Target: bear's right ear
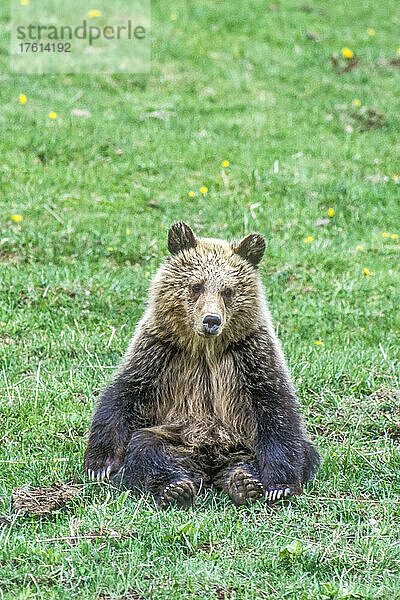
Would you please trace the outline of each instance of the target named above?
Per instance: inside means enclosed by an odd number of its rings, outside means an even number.
[[[192,230],[188,225],[183,222],[178,222],[173,224],[170,228],[168,232],[168,248],[172,255],[179,253],[179,251],[196,247],[197,241],[195,236]]]

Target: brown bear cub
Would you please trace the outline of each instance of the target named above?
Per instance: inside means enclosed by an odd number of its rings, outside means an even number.
[[[108,478],[131,489],[149,491],[163,507],[172,504],[187,506],[192,504],[201,486],[211,484],[227,493],[235,504],[240,505],[264,497],[269,503],[301,492],[301,484],[314,476],[320,457],[308,438],[300,416],[296,396],[279,342],[274,332],[257,268],[266,248],[262,235],[252,233],[237,243],[197,237],[187,224],[175,222],[168,232],[168,247],[171,255],[160,268],[151,285],[148,307],[138,326],[119,369],[95,410],[85,455],[85,468],[92,479],[102,480]]]

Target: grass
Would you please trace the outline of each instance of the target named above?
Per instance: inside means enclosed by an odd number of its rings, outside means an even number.
[[[1,446],[0,451],[0,599],[190,598],[243,599],[391,599],[400,597],[400,546],[399,251],[400,220],[399,67],[388,63],[397,56],[399,19],[397,1],[309,2],[307,11],[298,0],[280,1],[277,11],[261,0],[177,2],[171,7],[152,0],[153,69],[149,76],[43,76],[1,75],[0,353]],[[166,252],[166,229],[176,219],[188,221],[200,234],[230,238],[255,230],[265,233],[268,249],[261,270],[271,308],[297,388],[308,427],[323,456],[322,469],[304,495],[275,511],[262,505],[236,510],[225,497],[210,492],[193,510],[159,512],[152,501],[88,482],[82,472],[82,456],[92,407],[125,349],[144,307],[148,283]],[[17,517],[9,502],[13,487],[44,486],[73,481],[82,486],[82,498],[50,518]],[[360,62],[353,69],[339,75],[330,58],[345,47],[352,48]],[[73,107],[90,111],[90,119],[70,115]],[[25,106],[17,102],[21,92],[28,96]],[[11,220],[14,213],[24,216],[20,224]]]

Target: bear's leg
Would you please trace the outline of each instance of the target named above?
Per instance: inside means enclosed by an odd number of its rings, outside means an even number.
[[[129,442],[123,462],[120,469],[116,474],[113,479],[131,490],[137,488],[152,494],[163,508],[171,504],[179,506],[189,506],[193,504],[195,497],[200,486],[203,475],[192,461],[190,453],[182,453],[170,442],[162,436],[145,429],[135,431]]]
[[[226,465],[218,472],[213,482],[216,487],[227,493],[235,505],[241,505],[253,502],[264,496],[263,487],[260,478],[259,469],[256,460],[249,457],[237,460]]]
[[[262,441],[256,448],[256,454],[266,498],[269,502],[288,498],[292,496],[302,494],[302,484],[310,480],[318,467],[320,461],[318,453],[310,441],[294,434],[286,437],[280,432],[276,432],[274,436]]]

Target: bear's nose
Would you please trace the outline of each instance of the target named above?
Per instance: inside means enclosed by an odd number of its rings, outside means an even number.
[[[208,334],[216,334],[222,322],[221,318],[217,315],[205,315],[203,319],[203,327],[204,331]]]

